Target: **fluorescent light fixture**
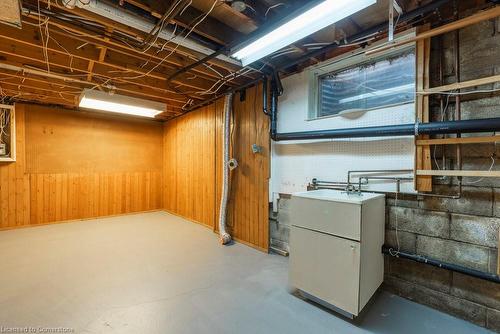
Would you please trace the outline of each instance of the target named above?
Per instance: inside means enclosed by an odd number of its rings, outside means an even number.
[[[153,101],[146,100],[115,94],[110,94],[105,92],[87,89],[85,89],[82,93],[80,97],[79,107],[81,108],[101,110],[116,113],[133,115],[153,118],[166,110],[166,105],[162,103]]]
[[[377,2],[376,0],[325,0],[314,7],[285,23],[274,30],[239,50],[235,52],[232,56],[240,60],[244,67],[278,50],[318,31],[355,13]]]

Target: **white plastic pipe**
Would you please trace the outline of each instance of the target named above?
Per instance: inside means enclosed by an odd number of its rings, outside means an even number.
[[[223,175],[222,194],[219,215],[219,231],[220,241],[222,245],[228,244],[231,240],[231,236],[226,230],[226,216],[230,182],[229,178],[230,176],[230,168],[229,164],[230,160],[230,128],[232,108],[233,94],[229,94],[225,96],[224,109],[224,129],[223,134],[224,138],[223,145]]]

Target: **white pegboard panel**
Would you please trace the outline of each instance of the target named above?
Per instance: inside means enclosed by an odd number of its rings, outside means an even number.
[[[271,193],[291,193],[305,190],[308,184],[314,178],[327,181],[347,181],[347,171],[352,170],[364,170],[407,169],[414,170],[414,140],[413,136],[403,137],[365,138],[283,142],[272,142],[272,166]],[[315,120],[308,120],[308,71],[283,79],[284,95],[279,99],[278,126],[278,132],[290,132],[375,126],[414,123],[415,108],[414,104],[407,104],[342,116],[331,117]],[[396,190],[396,183],[384,181],[371,181],[366,190],[391,191]],[[409,181],[401,183],[401,191],[408,192],[413,192],[413,182]],[[387,174],[384,176],[413,176],[409,174]]]
[[[326,181],[347,181],[347,173],[351,170],[413,169],[414,159],[414,143],[412,137],[395,139],[359,142],[323,142],[300,144],[289,144],[273,143],[272,184],[272,192],[279,193],[289,193],[304,191],[313,178]],[[396,190],[396,184],[391,182],[371,180],[366,190],[392,191]],[[407,192],[413,191],[413,182],[403,182],[400,190]],[[407,174],[383,174],[387,176],[411,176]],[[356,182],[358,177],[354,176],[352,181]]]

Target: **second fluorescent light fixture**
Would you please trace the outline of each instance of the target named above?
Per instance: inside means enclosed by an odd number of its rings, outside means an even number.
[[[85,89],[82,93],[80,97],[79,107],[81,108],[101,110],[116,113],[133,115],[153,118],[157,115],[165,111],[166,111],[166,105],[162,103],[153,101],[146,100],[115,94],[110,94],[105,92],[87,89]]]
[[[305,37],[310,35],[357,12],[377,2],[376,0],[326,0],[287,22],[260,38],[250,44],[235,52],[232,56],[242,61],[242,66],[246,66]]]

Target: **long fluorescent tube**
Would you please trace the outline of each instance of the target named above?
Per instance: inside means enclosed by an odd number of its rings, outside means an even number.
[[[116,113],[133,115],[153,118],[166,110],[166,105],[162,103],[114,94],[107,94],[109,93],[93,90],[85,89],[82,93],[80,97],[79,107],[81,108],[94,109]]]
[[[307,36],[347,17],[371,5],[375,4],[378,0],[325,0],[316,6],[310,9],[280,26],[274,30],[234,53],[233,57],[241,60],[243,66],[246,66],[270,54]]]

